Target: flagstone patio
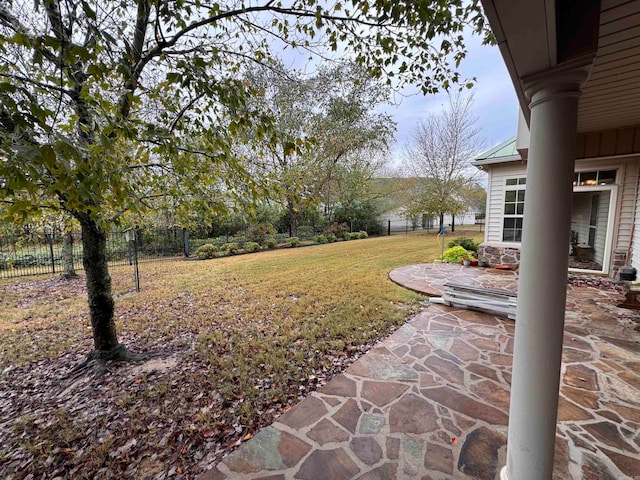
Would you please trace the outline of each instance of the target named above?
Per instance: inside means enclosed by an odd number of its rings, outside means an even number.
[[[486,314],[434,304],[429,306],[318,391],[311,395],[224,459],[217,467],[200,476],[200,480],[237,479],[379,480],[394,479],[497,479],[505,458],[514,328],[514,322]],[[625,297],[617,290],[570,285],[568,291],[554,479],[640,479],[640,312],[616,307]],[[421,292],[437,296],[445,281],[516,290],[516,273],[451,265],[428,264],[400,268],[390,273],[392,281]]]

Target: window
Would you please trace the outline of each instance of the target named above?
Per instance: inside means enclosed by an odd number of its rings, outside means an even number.
[[[515,178],[507,179],[506,183],[504,207],[503,228],[503,242],[520,242],[522,239],[522,231],[524,208],[526,178]]]
[[[573,186],[587,186],[604,185],[615,184],[617,170],[604,170],[602,171],[594,171],[576,172],[574,176]]]

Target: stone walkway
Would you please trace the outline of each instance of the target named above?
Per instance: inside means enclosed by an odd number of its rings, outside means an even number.
[[[201,480],[244,479],[372,480],[411,479],[497,479],[505,460],[514,327],[514,322],[485,314],[432,304],[318,391],[314,393],[224,459],[217,467],[200,476]],[[619,293],[596,288],[569,286],[568,293],[554,479],[640,479],[640,335],[638,331],[639,312],[615,307],[624,297]],[[395,282],[417,291],[438,295],[445,280],[514,290],[518,283],[514,273],[488,269],[432,264],[417,265],[394,270],[389,277]]]

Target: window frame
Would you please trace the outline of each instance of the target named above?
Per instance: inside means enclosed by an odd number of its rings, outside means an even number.
[[[505,179],[502,201],[502,214],[501,235],[502,243],[515,244],[521,244],[522,236],[524,213],[524,208],[526,185],[526,176],[519,176]],[[508,197],[510,192],[515,192],[515,198],[509,201]],[[513,206],[513,213],[507,213],[508,206]],[[504,236],[506,232],[512,232],[508,239]],[[510,227],[506,225],[508,221],[514,221]]]

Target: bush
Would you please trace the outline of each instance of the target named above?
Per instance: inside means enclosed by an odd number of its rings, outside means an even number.
[[[477,252],[479,243],[474,241],[472,238],[468,237],[460,236],[462,237],[457,237],[453,239],[448,243],[448,247],[451,248],[456,246],[460,246],[464,248],[464,249],[468,251]]]
[[[300,241],[301,240],[297,237],[292,237],[288,239],[287,242],[291,247],[296,247],[299,245]]]
[[[467,250],[460,246],[455,246],[446,250],[445,249],[443,256],[443,260],[450,263],[459,263],[461,260],[471,258],[470,254]]]
[[[239,247],[238,243],[234,242],[228,242],[230,243],[225,243],[222,248],[225,251],[232,255],[238,252],[239,248]]]
[[[214,258],[218,248],[212,244],[208,243],[210,244],[205,244],[201,246],[195,251],[195,255],[199,258],[204,259],[209,259]]]
[[[273,226],[269,223],[262,223],[258,224],[251,224],[248,229],[246,235],[248,241],[257,243],[260,245],[265,245],[266,239],[274,233]]]
[[[337,238],[335,234],[333,233],[326,233],[325,236],[327,240],[328,243],[333,243],[337,241]]]
[[[267,237],[265,240],[265,246],[270,249],[274,249],[277,248],[277,240],[273,237]]]
[[[348,229],[346,223],[341,223],[335,222],[325,230],[325,234],[334,234],[338,238],[342,238],[346,240],[348,239]]]
[[[357,233],[357,238],[360,239],[364,239],[368,238],[368,235],[366,231],[360,231],[355,233]]]
[[[252,253],[257,251],[260,249],[260,245],[256,242],[246,242],[244,246],[245,251],[248,252]]]
[[[320,244],[324,244],[328,243],[328,240],[326,236],[324,235],[316,235],[314,238],[314,242]]]
[[[314,236],[314,230],[312,226],[299,226],[297,229],[297,236],[302,240],[309,240],[313,238]]]

